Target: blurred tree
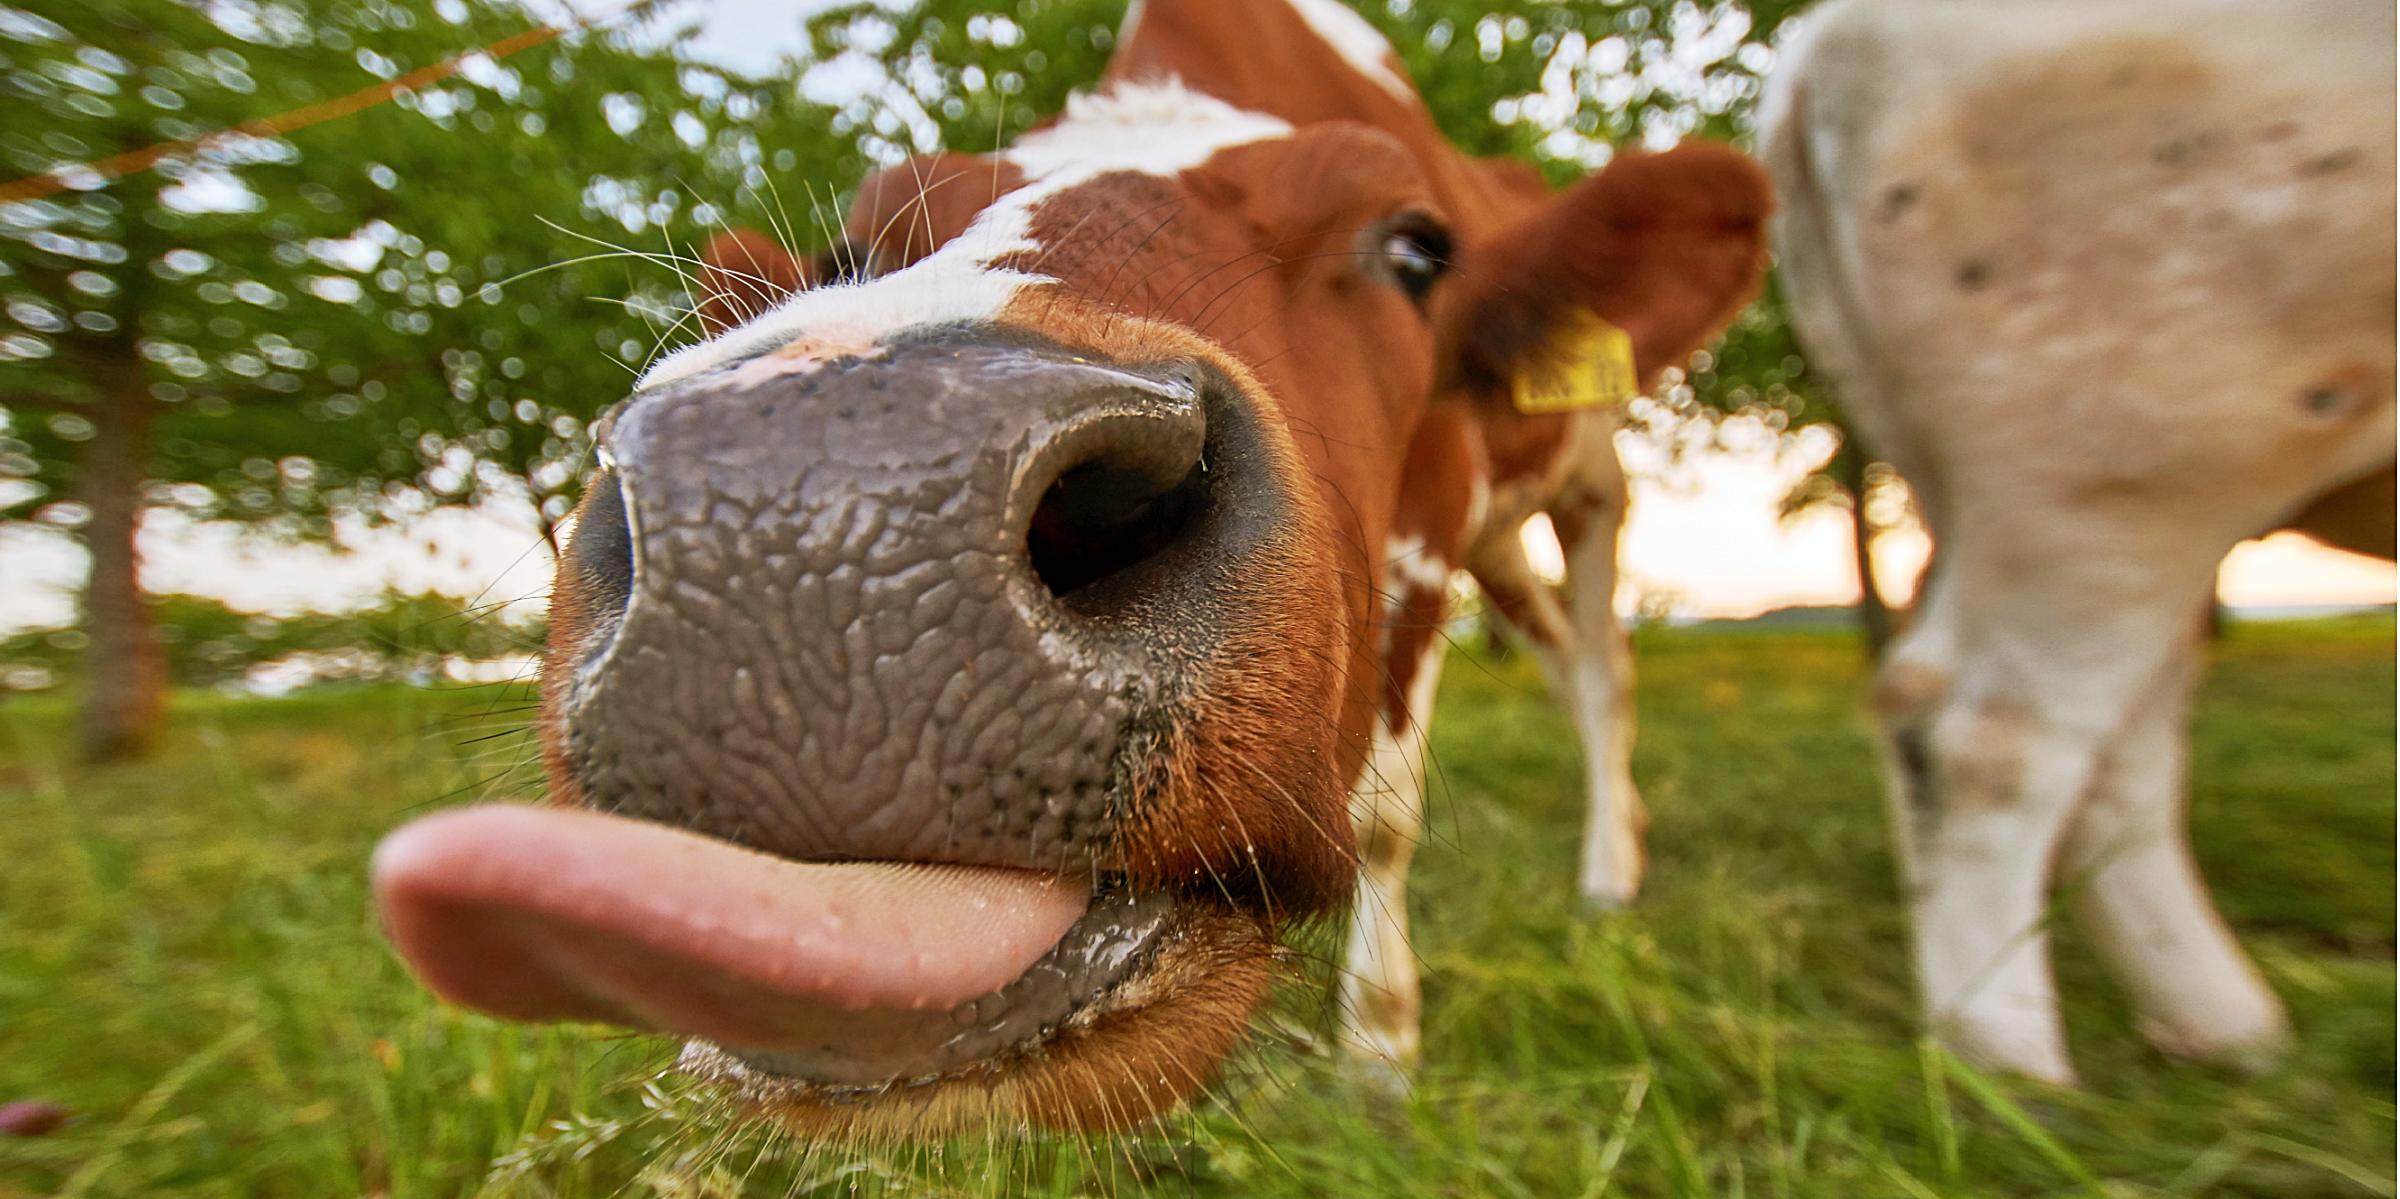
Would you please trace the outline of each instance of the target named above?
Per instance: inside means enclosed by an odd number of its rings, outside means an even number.
[[[310,680],[421,681],[436,677],[451,664],[501,662],[538,653],[542,636],[541,622],[512,619],[506,611],[462,612],[456,600],[442,595],[387,592],[365,608],[333,613],[304,612],[285,616],[240,611],[210,597],[174,594],[149,597],[165,675],[177,686],[207,687],[243,683],[258,666],[299,661]],[[27,629],[0,639],[0,692],[43,690],[73,677],[90,635],[80,628]]]
[[[583,32],[503,58],[485,52],[386,104],[284,135],[227,138],[119,180],[77,166],[321,103],[520,33],[533,22],[512,0],[217,0],[0,0],[0,177],[58,173],[66,191],[0,206],[0,519],[70,532],[90,550],[86,747],[97,754],[137,746],[157,714],[162,666],[139,584],[138,527],[159,508],[252,524],[264,535],[337,542],[344,522],[398,519],[441,505],[524,501],[554,521],[569,509],[588,421],[656,349],[691,334],[677,260],[720,223],[765,227],[802,249],[822,239],[836,195],[874,165],[943,146],[985,150],[1052,112],[1105,65],[1124,0],[935,0],[842,4],[808,21],[806,51],[778,77],[753,80],[687,59],[669,40]],[[1446,131],[1470,151],[1522,155],[1561,179],[1593,168],[1625,141],[1664,142],[1691,132],[1742,139],[1775,31],[1798,3],[1639,0],[1603,7],[1524,0],[1380,0],[1359,7],[1392,37]],[[1771,294],[1637,418],[1672,448],[1729,411],[1756,416],[1783,436],[1830,419]],[[1835,476],[1794,492],[1795,504],[1846,496]]]
[[[332,100],[522,32],[536,23],[509,0],[21,0],[0,8],[0,178],[58,175],[65,191],[0,206],[0,519],[71,532],[91,554],[80,623],[90,642],[83,747],[97,756],[138,748],[158,718],[165,672],[140,583],[138,533],[144,513],[165,508],[254,525],[262,535],[338,542],[337,527],[495,499],[536,504],[548,522],[567,512],[588,422],[680,321],[685,303],[673,261],[732,210],[748,221],[779,218],[769,181],[850,151],[788,81],[751,81],[690,61],[659,41],[583,31],[509,57],[471,54],[455,75],[401,91],[395,100],[285,135],[228,137],[113,181],[79,166]]]

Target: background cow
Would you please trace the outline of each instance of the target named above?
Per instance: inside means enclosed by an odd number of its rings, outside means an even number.
[[[1420,756],[1451,566],[1467,565],[1548,654],[1594,746],[1600,848],[1585,885],[1603,900],[1631,890],[1630,791],[1623,786],[1622,663],[1609,568],[1623,496],[1587,355],[1637,386],[1711,337],[1754,291],[1763,262],[1764,174],[1721,146],[1629,156],[1558,196],[1517,166],[1469,160],[1447,146],[1370,26],[1329,0],[1154,0],[1132,15],[1102,90],[1000,154],[930,156],[868,180],[833,253],[805,265],[752,238],[719,248],[717,310],[746,320],[658,364],[599,436],[603,458],[556,582],[543,729],[554,795],[600,812],[489,808],[435,817],[395,834],[378,857],[378,889],[394,938],[437,991],[503,1016],[604,1019],[693,1037],[686,1062],[808,1129],[933,1134],[996,1120],[1117,1128],[1164,1110],[1199,1085],[1242,1032],[1293,922],[1339,910],[1368,866],[1354,921],[1351,1006],[1369,1048],[1402,1059],[1415,1048],[1416,994],[1400,891],[1421,813]],[[1532,580],[1514,540],[1518,522],[1546,509],[1571,547],[1573,607]]]
[[[2394,16],[2390,5],[2331,1],[2269,6],[2201,0],[2125,6],[1853,0],[1812,15],[1762,102],[1762,144],[1787,206],[1776,231],[1800,330],[1864,437],[1910,481],[1937,545],[1912,628],[1886,654],[1876,692],[1901,855],[1911,882],[1922,998],[1947,1039],[1971,1055],[2042,1078],[2071,1078],[2048,959],[2046,909],[2054,887],[2069,894],[2133,996],[2145,1036],[2169,1051],[2253,1061],[2285,1037],[2283,1013],[2214,910],[2192,863],[2182,827],[2186,721],[2216,564],[2237,541],[2289,523],[2348,547],[2391,555],[2394,439]]]

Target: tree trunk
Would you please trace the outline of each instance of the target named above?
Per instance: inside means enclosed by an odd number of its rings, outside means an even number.
[[[1868,512],[1866,473],[1868,460],[1852,441],[1846,440],[1831,465],[1835,478],[1850,493],[1850,517],[1855,570],[1860,594],[1858,613],[1869,657],[1879,659],[1893,632],[1893,614],[1878,586],[1872,556],[1873,543],[1877,534]]]
[[[102,760],[131,756],[146,748],[162,723],[166,697],[165,663],[139,576],[138,535],[149,463],[153,404],[139,361],[128,346],[123,359],[101,367],[92,413],[96,428],[81,461],[79,497],[90,513],[82,535],[92,563],[83,598],[85,632],[89,635],[88,692],[81,718],[80,747],[87,759]]]

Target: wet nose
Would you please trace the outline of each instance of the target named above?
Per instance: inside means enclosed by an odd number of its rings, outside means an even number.
[[[1229,396],[1189,364],[1125,368],[1043,346],[951,336],[829,362],[766,355],[631,401],[611,434],[612,468],[595,481],[569,552],[578,651],[559,703],[570,767],[593,806],[686,826],[795,858],[934,861],[1087,870],[1119,814],[1117,772],[1174,703],[1181,671],[1262,523],[1253,500],[1267,489],[1235,487],[1249,456],[1225,440]]]

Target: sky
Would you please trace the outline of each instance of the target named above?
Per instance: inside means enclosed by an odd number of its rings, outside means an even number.
[[[1760,430],[1748,437],[1737,426],[1725,440],[1733,447],[1696,454],[1672,466],[1647,460],[1639,443],[1624,446],[1638,477],[1623,546],[1619,607],[1694,617],[1744,617],[1790,605],[1847,605],[1857,599],[1846,513],[1829,508],[1781,520],[1777,504],[1829,443],[1779,447]],[[145,578],[152,591],[212,594],[239,608],[267,611],[341,607],[362,602],[386,586],[538,606],[551,568],[537,529],[525,513],[448,511],[396,529],[353,533],[345,553],[254,543],[234,531],[166,518],[153,521],[144,534]],[[2291,533],[2237,546],[2220,571],[2219,598],[2235,608],[2391,604],[2397,583],[2393,564],[2332,551]],[[799,22],[834,0],[686,0],[669,10],[669,25],[699,20],[696,54],[731,67],[763,72],[800,46]],[[0,631],[70,621],[72,588],[83,573],[83,555],[58,534],[21,528],[1,531]],[[1904,601],[1929,549],[1923,531],[1910,527],[1885,536],[1878,547],[1878,574],[1891,598]],[[1526,535],[1537,567],[1557,571],[1556,543],[1538,526]],[[542,0],[600,17],[621,10],[624,0]]]
[[[756,74],[767,72],[801,47],[800,26],[811,15],[837,6],[844,0],[676,0],[667,6],[659,23],[674,28],[697,20],[700,29],[688,46],[697,56],[720,65]],[[539,12],[570,11],[602,21],[627,7],[627,0],[535,0],[528,6]]]

